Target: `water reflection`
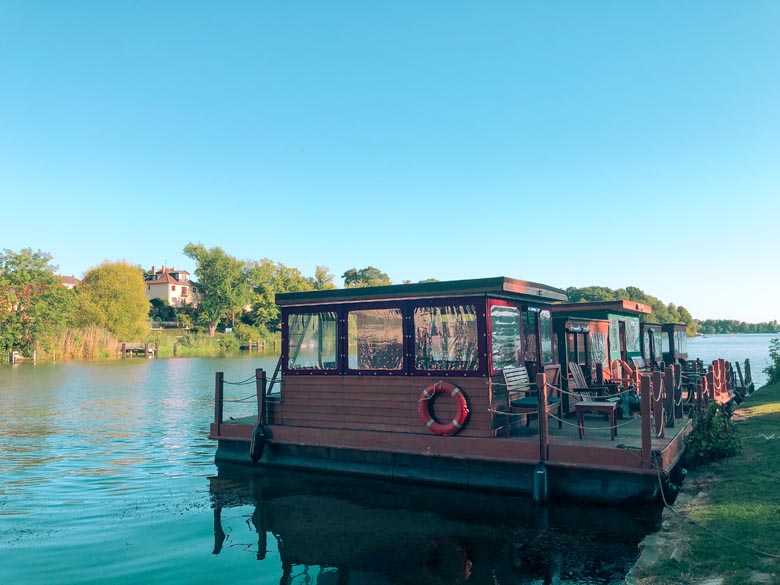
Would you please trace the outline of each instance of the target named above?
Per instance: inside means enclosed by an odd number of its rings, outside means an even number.
[[[276,563],[281,573],[280,585],[305,584],[322,585],[484,583],[494,585],[534,583],[622,583],[625,575],[638,556],[638,542],[659,524],[659,511],[653,508],[625,510],[559,505],[546,508],[535,507],[528,498],[332,477],[295,472],[277,471],[254,474],[231,466],[220,466],[218,475],[210,478],[210,492],[214,517],[214,555],[220,555],[228,548],[238,547],[262,562],[262,573],[271,573],[268,563]],[[241,507],[241,516],[230,515],[229,510]]]

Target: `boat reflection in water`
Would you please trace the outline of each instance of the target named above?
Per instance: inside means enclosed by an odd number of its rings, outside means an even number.
[[[221,465],[217,476],[210,478],[210,491],[214,515],[214,554],[223,554],[226,547],[238,546],[252,550],[263,564],[259,572],[267,576],[281,570],[280,583],[327,585],[472,583],[498,585],[526,583],[621,583],[638,556],[640,539],[659,525],[659,509],[630,507],[622,509],[555,504],[547,508],[535,506],[529,498],[499,494],[477,493],[433,487],[402,485],[386,482],[265,469],[254,476],[247,468]],[[223,528],[223,510],[240,506],[254,506],[254,510],[240,521],[256,532],[257,544],[233,543],[234,533]]]

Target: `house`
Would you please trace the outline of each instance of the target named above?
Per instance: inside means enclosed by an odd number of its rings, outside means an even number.
[[[150,272],[151,276],[145,281],[146,289],[146,297],[151,300],[156,298],[165,301],[169,306],[176,307],[181,307],[185,305],[197,306],[197,300],[193,292],[192,287],[193,283],[190,281],[189,274],[186,270],[176,270],[174,267],[168,268],[164,265],[159,271],[153,266]]]
[[[56,275],[55,274],[55,278],[59,281],[60,285],[68,289],[72,289],[76,286],[82,281],[74,276]]]

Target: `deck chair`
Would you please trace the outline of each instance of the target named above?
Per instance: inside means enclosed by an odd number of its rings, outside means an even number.
[[[610,423],[610,436],[613,441],[616,434],[616,412],[620,397],[600,396],[596,395],[592,392],[607,388],[598,386],[589,386],[579,365],[574,362],[569,362],[569,371],[572,377],[569,383],[570,398],[579,397],[579,401],[574,404],[580,438],[584,438],[584,413],[595,412],[606,415]]]
[[[526,426],[529,426],[531,415],[538,414],[539,405],[537,389],[532,386],[527,370],[524,366],[506,366],[502,371],[507,391],[507,411],[512,414],[526,414]],[[548,397],[547,408],[547,414],[557,413],[559,428],[562,428],[561,411],[561,402],[559,397]],[[511,423],[507,426],[508,432],[511,427]]]

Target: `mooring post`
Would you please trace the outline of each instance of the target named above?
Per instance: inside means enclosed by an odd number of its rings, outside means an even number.
[[[215,381],[215,421],[218,437],[220,434],[220,426],[222,422],[223,414],[224,379],[224,372],[216,372]]]
[[[256,381],[258,416],[258,424],[265,426],[267,421],[266,404],[266,397],[267,379],[265,369],[258,368],[256,371]]]
[[[126,355],[126,343],[122,342],[121,345],[121,353],[122,359],[125,359]]]
[[[755,386],[752,380],[752,377],[750,361],[749,359],[745,359],[745,382],[747,389],[748,393],[752,393],[755,389]]]
[[[546,463],[549,451],[548,417],[547,410],[547,397],[548,391],[545,373],[540,373],[536,375],[536,384],[538,391],[538,412],[539,434],[539,461],[536,466],[534,471],[533,488],[533,499],[536,504],[545,505],[549,499],[549,490]]]
[[[651,398],[652,390],[651,375],[642,373],[640,381],[640,405],[642,458],[641,467],[652,467],[651,418]]]
[[[177,357],[178,343],[176,342],[174,342],[173,347],[173,357]]]

